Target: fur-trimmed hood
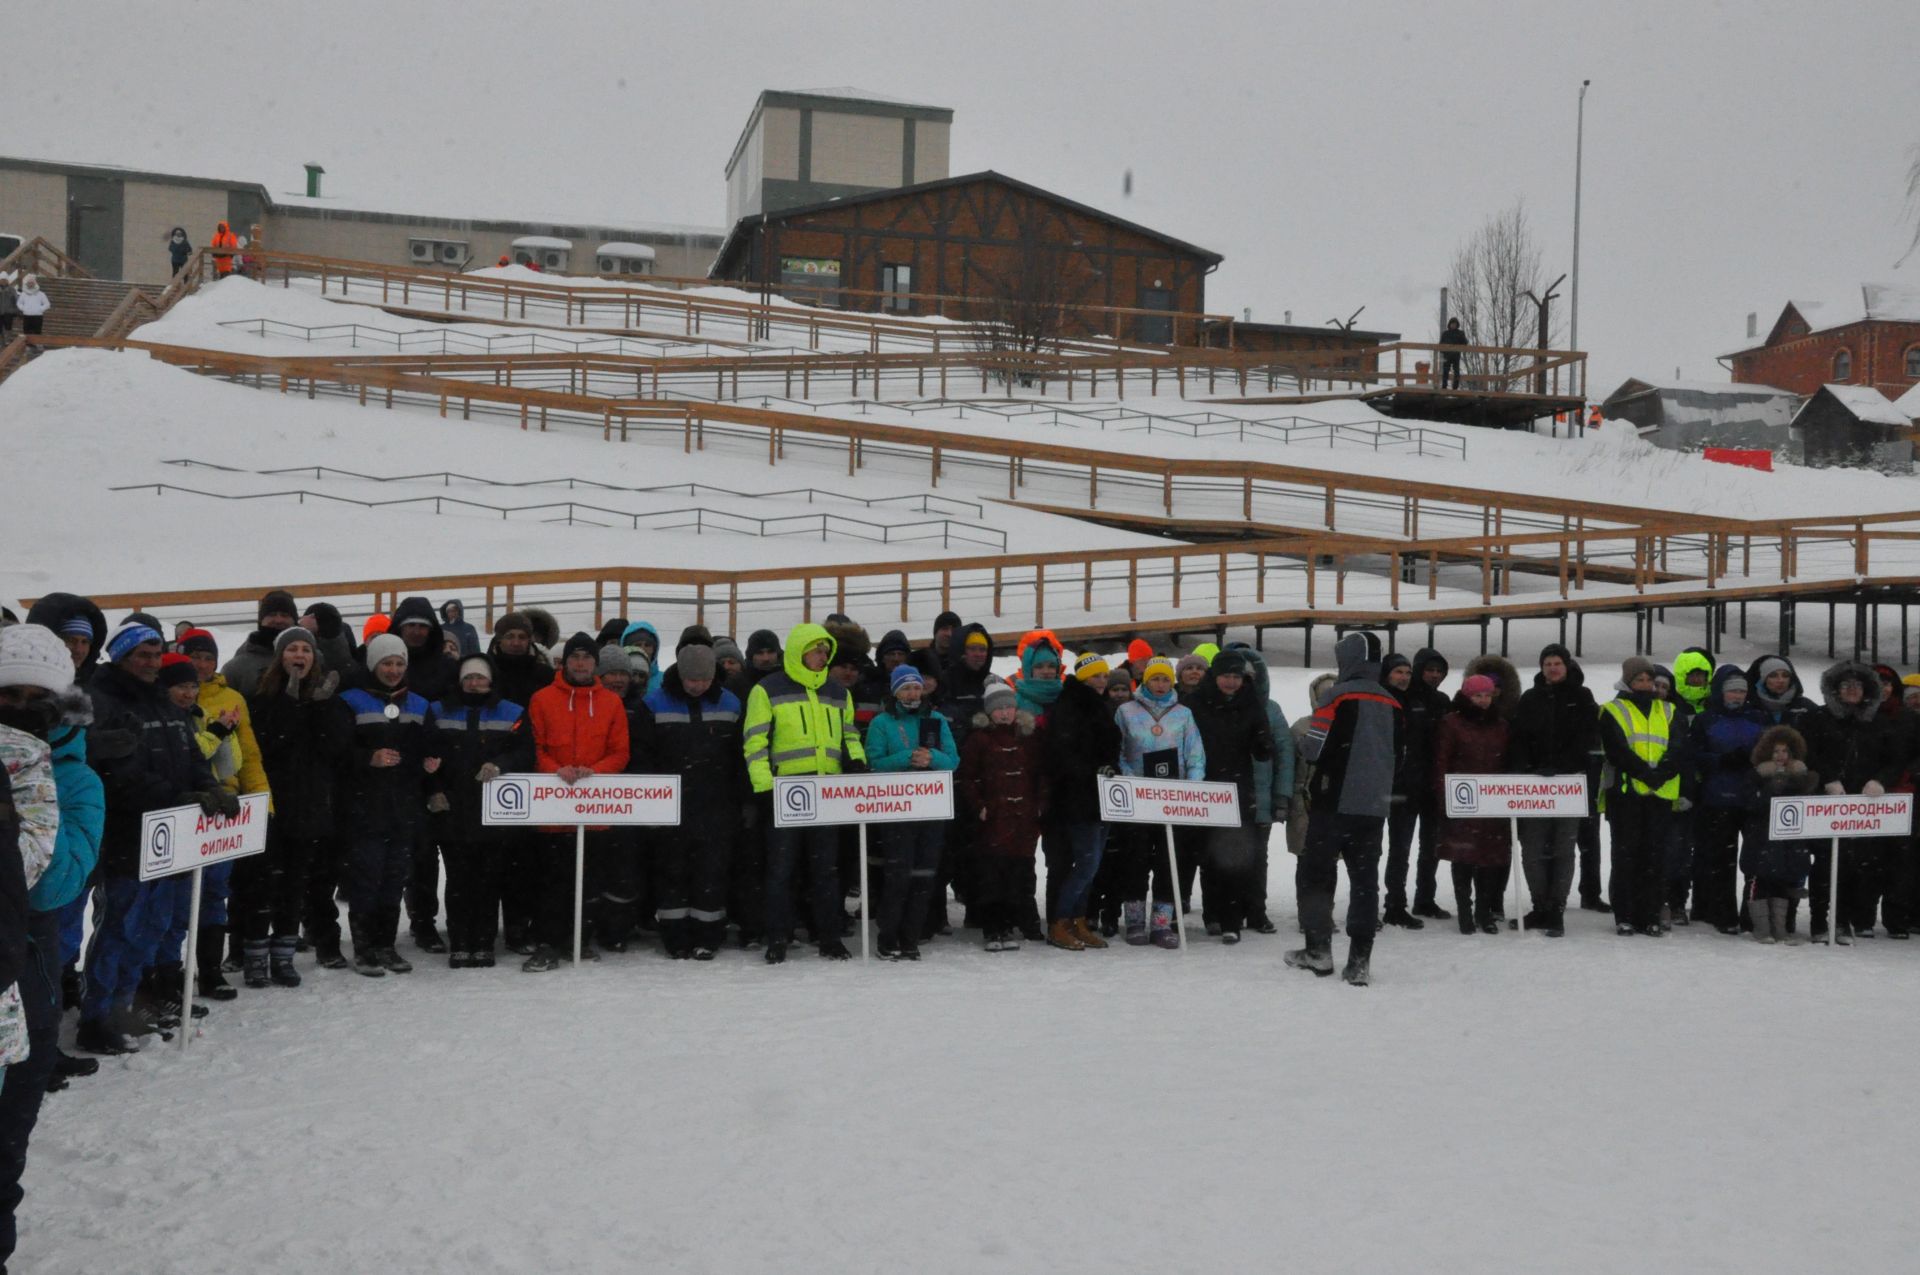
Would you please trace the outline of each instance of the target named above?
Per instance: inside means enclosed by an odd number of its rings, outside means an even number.
[[[1872,721],[1879,710],[1883,692],[1879,675],[1867,663],[1843,659],[1821,673],[1820,687],[1826,711],[1836,718],[1843,720],[1850,718],[1863,722]],[[1856,708],[1850,708],[1839,701],[1839,684],[1848,679],[1858,679],[1864,687],[1862,703]]]
[[[1465,668],[1464,677],[1483,675],[1492,678],[1499,688],[1493,706],[1500,720],[1512,721],[1517,711],[1522,690],[1516,668],[1508,659],[1495,655],[1480,655],[1471,660]]]
[[[1014,724],[1017,734],[1030,737],[1034,732],[1037,720],[1034,715],[1024,710],[1017,710]],[[990,730],[995,728],[989,715],[984,712],[977,712],[972,716],[971,725],[974,730]]]
[[[1775,772],[1771,759],[1776,746],[1784,742],[1789,749],[1790,769],[1795,765],[1804,771],[1807,754],[1807,747],[1804,737],[1797,731],[1785,725],[1777,725],[1769,728],[1761,734],[1751,753],[1751,761],[1757,772],[1767,777]]]

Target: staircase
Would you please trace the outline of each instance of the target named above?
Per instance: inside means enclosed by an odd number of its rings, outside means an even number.
[[[46,317],[44,330],[47,335],[93,337],[138,286],[124,282],[84,278],[43,277],[39,283],[53,305]]]

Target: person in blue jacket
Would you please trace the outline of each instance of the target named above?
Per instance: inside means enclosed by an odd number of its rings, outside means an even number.
[[[644,733],[632,743],[631,772],[680,775],[682,823],[660,831],[649,850],[654,913],[667,954],[676,959],[713,960],[725,939],[731,858],[742,810],[751,801],[742,742],[743,707],[737,696],[720,684],[713,646],[693,640],[679,649],[673,663],[646,697]]]
[[[877,949],[882,959],[918,960],[922,918],[926,916],[949,824],[943,820],[880,823],[873,831],[882,864]],[[869,724],[864,742],[869,769],[874,772],[905,773],[956,770],[959,756],[947,719],[924,701],[925,680],[912,664],[898,664],[889,673],[889,699]]]
[[[1743,669],[1725,664],[1714,673],[1700,713],[1693,720],[1689,730],[1689,762],[1694,771],[1694,845],[1692,891],[1692,921],[1712,925],[1722,934],[1732,935],[1740,932],[1739,900],[1735,882],[1738,845],[1755,801],[1756,781],[1751,756],[1768,723],[1768,717],[1750,703],[1750,685]]]

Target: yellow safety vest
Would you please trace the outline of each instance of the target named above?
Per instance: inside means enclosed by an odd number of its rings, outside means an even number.
[[[1653,700],[1654,711],[1650,719],[1628,700],[1617,699],[1605,705],[1603,711],[1612,716],[1636,756],[1651,766],[1657,766],[1668,750],[1671,723],[1675,715],[1675,706],[1664,700]],[[1639,795],[1653,795],[1670,801],[1680,797],[1680,780],[1677,774],[1656,790],[1635,779],[1623,778],[1622,789]]]

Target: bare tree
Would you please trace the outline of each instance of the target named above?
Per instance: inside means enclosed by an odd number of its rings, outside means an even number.
[[[1037,354],[1056,346],[1067,332],[1077,310],[1091,301],[1099,278],[1077,246],[1063,238],[1052,237],[1030,220],[1023,223],[1018,237],[1004,255],[995,254],[998,269],[975,263],[984,285],[976,291],[986,302],[975,316],[990,325],[976,343],[984,350],[1022,355]]]
[[[1459,319],[1471,345],[1535,349],[1539,342],[1539,311],[1527,295],[1546,296],[1548,289],[1541,248],[1535,240],[1523,199],[1487,219],[1456,252],[1451,267],[1449,287],[1450,316]],[[1531,365],[1531,356],[1516,354],[1494,355],[1468,354],[1463,361],[1469,387],[1509,388],[1499,379]],[[1550,315],[1549,343],[1557,342],[1563,325],[1560,319]]]

